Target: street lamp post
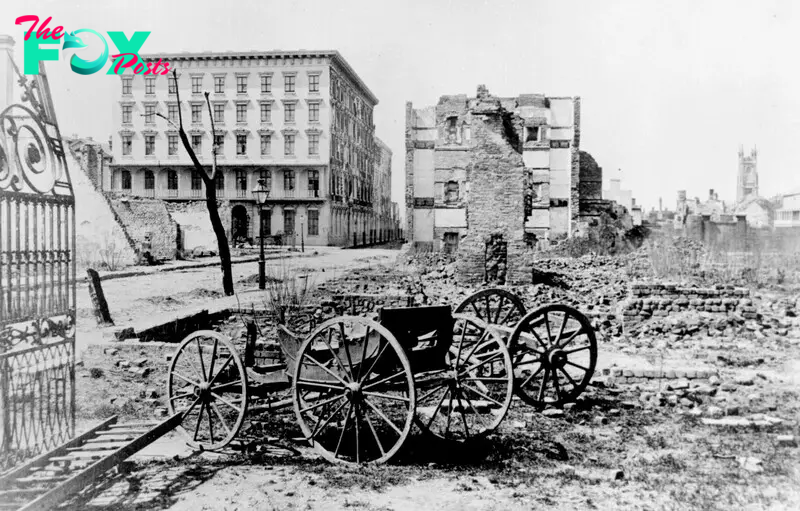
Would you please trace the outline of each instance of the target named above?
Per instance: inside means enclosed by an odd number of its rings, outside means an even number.
[[[264,227],[263,216],[264,206],[269,196],[270,190],[267,188],[265,179],[258,179],[258,186],[252,190],[252,192],[259,206],[260,240],[259,276],[259,289],[265,289],[266,278],[265,273],[265,260],[264,237]]]
[[[304,214],[301,214],[300,218],[300,222],[301,248],[301,252],[304,253],[304,226],[305,218]]]

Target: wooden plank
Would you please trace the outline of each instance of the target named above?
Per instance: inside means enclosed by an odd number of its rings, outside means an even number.
[[[45,511],[53,508],[71,494],[81,489],[111,468],[118,465],[124,460],[178,426],[183,418],[183,414],[179,412],[167,419],[151,430],[140,436],[128,444],[76,474],[64,482],[20,509],[19,511]]]
[[[101,437],[105,436],[124,435],[132,435],[136,437],[140,436],[148,431],[147,429],[127,429],[123,430],[120,429],[116,430],[109,430],[97,432],[95,436]]]
[[[82,434],[70,440],[53,450],[43,454],[3,475],[0,479],[0,490],[5,489],[9,489],[15,480],[21,477],[27,472],[34,468],[47,465],[50,457],[56,455],[62,455],[66,453],[66,448],[78,446],[91,437],[95,436],[96,432],[105,428],[117,421],[116,415],[109,418]]]
[[[0,501],[9,499],[13,499],[17,498],[26,497],[43,493],[51,489],[47,487],[41,487],[37,488],[16,489],[10,490],[0,491]],[[21,504],[17,504],[18,507]]]
[[[126,423],[110,425],[108,429],[114,430],[115,429],[143,429],[148,430],[158,426],[159,423],[155,422],[151,422],[149,423]]]
[[[124,446],[125,442],[108,442],[104,443],[96,442],[97,443],[84,444],[84,446],[71,448],[66,449],[70,452],[75,452],[84,451],[88,449],[95,450],[101,450],[116,449]]]
[[[126,434],[128,435],[122,435],[114,436],[112,439],[111,436],[104,436],[92,439],[86,441],[84,445],[87,445],[95,443],[121,442],[125,443],[132,440],[136,438],[136,435]]]

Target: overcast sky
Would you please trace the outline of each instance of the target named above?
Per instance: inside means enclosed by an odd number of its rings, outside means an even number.
[[[435,104],[440,95],[465,93],[474,97],[477,84],[486,84],[492,94],[507,96],[530,93],[582,96],[581,149],[589,151],[603,168],[605,180],[618,173],[639,203],[650,209],[663,196],[665,206],[674,207],[677,189],[687,189],[689,197],[706,197],[711,187],[725,200],[735,199],[738,145],[758,146],[761,195],[770,196],[800,187],[797,144],[800,139],[800,17],[793,1],[647,1],[429,0],[423,1],[341,0],[317,1],[151,0],[123,1],[109,0],[2,0],[0,33],[11,34],[18,42],[17,60],[21,61],[22,28],[13,24],[18,15],[35,14],[69,30],[89,28],[99,31],[152,31],[141,52],[337,49],[381,100],[375,111],[376,134],[393,149],[393,200],[404,203],[404,104],[410,100],[418,107]],[[111,123],[111,109],[118,99],[119,81],[103,74],[83,76],[73,73],[62,54],[62,62],[46,64],[62,131],[105,141],[115,129]]]

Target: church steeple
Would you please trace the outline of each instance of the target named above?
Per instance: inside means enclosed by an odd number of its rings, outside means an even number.
[[[740,202],[750,197],[758,196],[758,182],[757,159],[757,149],[754,145],[749,156],[745,156],[744,150],[741,144],[738,152],[739,159],[737,183],[737,194],[736,201]]]

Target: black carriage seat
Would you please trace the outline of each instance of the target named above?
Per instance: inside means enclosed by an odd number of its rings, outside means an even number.
[[[380,310],[379,322],[392,333],[406,351],[416,351],[429,350],[446,351],[452,342],[453,323],[452,308],[448,305],[438,305],[436,306],[404,307],[400,308],[384,308]]]

